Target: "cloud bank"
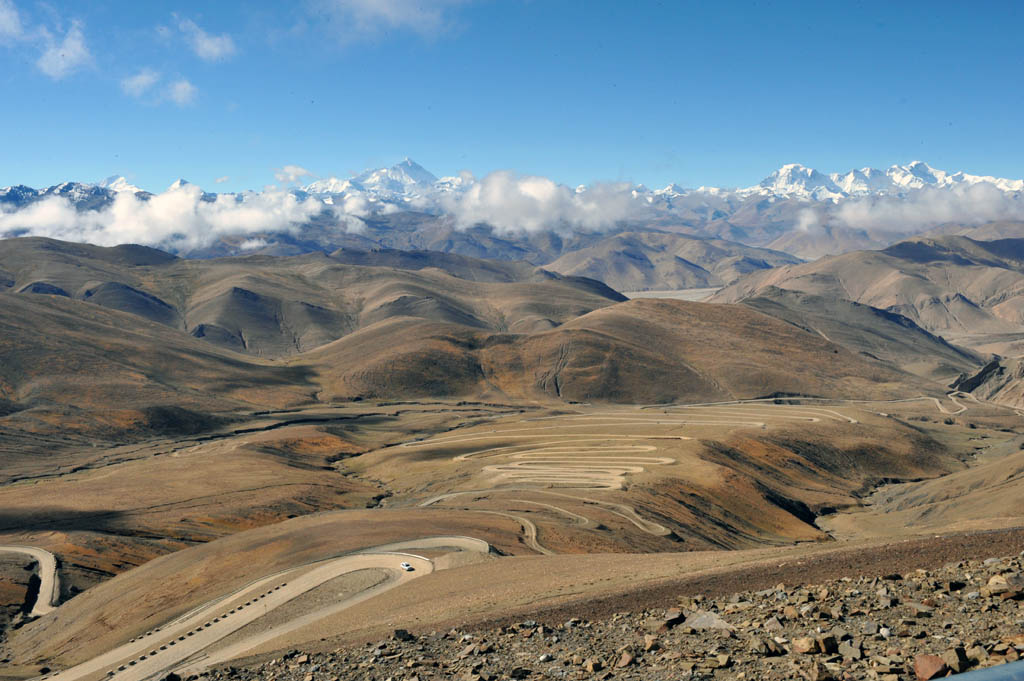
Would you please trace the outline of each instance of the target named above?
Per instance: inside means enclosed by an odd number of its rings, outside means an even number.
[[[126,243],[144,244],[184,252],[206,246],[223,236],[256,234],[264,232],[290,232],[324,211],[324,204],[314,199],[300,200],[288,192],[272,190],[244,195],[240,201],[233,195],[218,195],[214,201],[204,200],[202,191],[197,185],[181,184],[145,200],[128,191],[117,194],[110,205],[100,210],[79,211],[63,196],[51,196],[16,211],[0,211],[0,235],[37,236],[108,246]],[[351,226],[359,230],[362,221]]]
[[[595,230],[607,229],[624,220],[638,216],[644,208],[633,197],[631,185],[627,183],[595,184],[583,190],[574,190],[541,176],[521,176],[509,171],[499,171],[486,176],[474,184],[463,195],[453,195],[444,201],[445,209],[455,216],[457,225],[464,228],[483,223],[489,224],[500,232],[534,232],[548,229],[566,231],[576,228]]]
[[[806,231],[814,231],[827,224],[869,231],[902,234],[918,233],[945,223],[951,223],[972,226],[1003,220],[1024,221],[1024,196],[1003,191],[988,182],[940,188],[927,187],[903,196],[882,196],[848,199],[827,210],[820,206],[800,211],[796,228]]]

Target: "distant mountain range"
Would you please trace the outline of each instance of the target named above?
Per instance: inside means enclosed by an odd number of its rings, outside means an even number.
[[[712,187],[685,188],[673,183],[663,188],[651,190],[642,185],[633,186],[632,193],[636,198],[671,209],[673,200],[683,197],[734,197],[742,199],[753,197],[818,201],[839,201],[846,198],[866,196],[901,196],[925,188],[947,188],[980,184],[988,184],[1004,192],[1024,192],[1024,180],[971,175],[963,172],[951,173],[936,169],[921,161],[914,161],[906,165],[894,165],[884,170],[869,168],[856,169],[843,173],[826,174],[799,164],[786,164],[752,187],[731,189]],[[474,179],[461,176],[439,178],[412,160],[407,158],[393,167],[367,171],[348,179],[332,177],[316,181],[302,188],[303,192],[314,196],[362,194],[385,203],[408,203],[437,202],[439,196],[462,192],[474,184]],[[584,194],[590,188],[580,185],[574,191]]]
[[[660,189],[650,189],[642,185],[632,185],[630,192],[638,201],[672,212],[679,200],[698,197],[708,201],[762,199],[840,202],[844,199],[871,196],[906,196],[920,189],[947,189],[966,186],[987,185],[1009,194],[1024,192],[1024,179],[1009,179],[938,170],[921,161],[914,161],[906,165],[893,165],[884,170],[869,168],[854,169],[844,173],[824,173],[797,163],[785,164],[755,185],[743,188],[708,187],[686,188],[674,183]],[[444,197],[462,193],[478,182],[470,175],[438,177],[413,160],[407,158],[388,168],[371,169],[348,178],[326,177],[290,191],[294,193],[319,198],[329,205],[336,205],[338,197],[361,197],[378,204],[384,211],[395,208],[443,211]],[[19,206],[50,196],[64,196],[81,208],[92,208],[97,200],[111,199],[122,191],[145,195],[150,193],[130,183],[123,176],[112,176],[96,183],[66,182],[43,189],[35,189],[22,185],[0,188],[0,203]],[[572,191],[582,195],[592,189],[581,184]],[[169,189],[189,183],[179,178]],[[689,202],[683,201],[684,206],[693,207]],[[237,194],[243,198],[248,192]]]
[[[273,193],[303,207],[298,217],[269,227],[242,219],[234,230],[219,230],[217,238],[186,247],[155,238],[147,243],[187,256],[204,257],[252,252],[291,253],[346,246],[433,249],[482,257],[525,259],[540,266],[567,254],[566,245],[588,246],[616,233],[648,231],[722,240],[783,252],[806,259],[864,249],[884,248],[911,235],[932,231],[970,235],[970,229],[999,221],[1002,236],[1024,236],[1024,181],[938,170],[921,161],[880,169],[868,168],[828,174],[797,164],[786,164],[752,187],[730,189],[711,187],[684,188],[674,183],[660,189],[624,184],[565,187],[541,178],[506,177],[503,185],[465,175],[438,177],[409,158],[393,166],[370,170],[348,178],[329,177]],[[24,229],[15,218],[18,211],[49,198],[65,199],[76,211],[103,211],[125,194],[147,203],[155,196],[117,175],[94,184],[69,182],[38,190],[24,185],[0,188],[0,237],[34,235],[73,238],[72,234],[47,232],[38,217]],[[187,191],[197,201],[266,209],[268,191],[221,194],[203,192],[181,179],[164,192]]]

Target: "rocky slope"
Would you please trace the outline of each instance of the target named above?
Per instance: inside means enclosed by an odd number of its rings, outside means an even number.
[[[525,620],[492,629],[424,633],[397,629],[389,639],[320,653],[291,652],[250,666],[215,670],[196,678],[201,681],[221,679],[293,681],[457,678],[472,681],[506,679],[806,679],[810,681],[872,679],[921,681],[1018,661],[1024,654],[1024,552],[1016,556],[952,563],[943,567],[841,579],[814,584],[788,584],[716,598],[690,594],[656,609],[616,613],[608,618],[590,620],[574,617],[557,623]]]
[[[1016,408],[1024,408],[1024,360],[1017,358],[1015,359],[999,359],[991,361],[975,374],[962,376],[950,387],[973,394],[977,398]]]

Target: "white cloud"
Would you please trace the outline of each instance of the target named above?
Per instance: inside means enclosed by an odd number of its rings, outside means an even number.
[[[182,78],[170,84],[166,91],[165,96],[179,106],[185,106],[194,102],[198,93],[198,89],[186,79]]]
[[[267,240],[261,237],[254,237],[246,240],[239,244],[239,250],[246,251],[260,249],[266,247],[268,244]]]
[[[242,195],[241,200],[234,195],[218,195],[214,201],[203,200],[203,191],[196,185],[182,184],[147,199],[140,198],[130,191],[117,194],[110,205],[100,210],[78,211],[65,197],[53,196],[14,211],[0,209],[0,235],[43,236],[76,242],[84,242],[107,246],[126,243],[137,243],[185,251],[205,246],[225,235],[254,235],[274,231],[292,231],[327,208],[315,199],[300,200],[285,191],[267,191]],[[348,216],[339,216],[339,222],[357,230],[359,225],[350,225]]]
[[[220,184],[227,182],[230,180],[230,176],[223,176],[216,178],[214,181],[215,183]]]
[[[842,202],[825,216],[818,213],[800,217],[801,229],[814,229],[825,220],[852,228],[897,233],[919,232],[946,223],[977,225],[1000,220],[1024,220],[1024,196],[1005,192],[988,182],[940,188],[927,187],[911,193],[904,197],[888,196],[862,198]]]
[[[141,99],[152,92],[153,96],[148,99],[152,103],[166,102],[170,101],[180,107],[193,104],[198,95],[198,88],[185,78],[179,78],[174,81],[161,84],[162,75],[150,68],[143,68],[137,73],[121,80],[121,89],[132,98]]]
[[[380,33],[393,30],[411,31],[427,37],[434,37],[450,26],[446,14],[450,8],[465,4],[472,0],[313,0],[313,6],[327,22],[327,27],[345,43],[371,38]]]
[[[22,39],[25,35],[25,29],[21,21],[19,13],[16,7],[11,0],[0,0],[0,44],[10,43]]]
[[[48,46],[37,62],[37,67],[45,74],[56,80],[62,79],[82,67],[92,63],[92,56],[86,45],[80,22],[73,21],[63,40],[59,43],[54,42],[53,38],[47,33],[46,38]]]
[[[274,174],[276,180],[280,182],[293,183],[304,177],[310,177],[314,174],[302,167],[295,165],[286,165],[281,168],[276,170]]]
[[[621,221],[638,215],[643,208],[633,197],[629,183],[607,184],[596,184],[579,192],[540,176],[520,176],[508,171],[500,171],[488,175],[470,187],[464,194],[447,197],[444,202],[447,209],[454,215],[459,226],[464,228],[485,222],[502,232],[537,231],[548,229],[562,230],[567,228],[606,229]]]
[[[143,68],[137,74],[124,78],[121,82],[121,88],[127,94],[135,98],[140,98],[152,89],[160,79],[160,74],[149,68]]]
[[[196,55],[207,61],[218,61],[233,56],[236,52],[236,46],[229,34],[213,35],[206,32],[190,19],[181,19],[178,24],[179,29],[185,36],[187,41]]]

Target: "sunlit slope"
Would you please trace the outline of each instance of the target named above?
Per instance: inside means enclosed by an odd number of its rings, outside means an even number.
[[[809,263],[749,274],[719,292],[713,299],[719,302],[734,302],[748,298],[771,286],[837,299],[842,298],[901,314],[930,332],[945,336],[1015,332],[1024,328],[1024,239],[976,241],[965,237],[914,238],[879,251],[858,251]]]
[[[597,279],[618,290],[629,291],[652,289],[679,289],[718,286],[728,283],[750,272],[799,262],[798,258],[782,252],[752,247],[719,239],[702,239],[680,234],[653,232],[624,232],[606,238],[593,245],[569,252],[545,266],[550,270]]]
[[[979,354],[956,346],[921,328],[909,319],[898,314],[840,298],[832,298],[766,286],[754,297],[745,299],[743,303],[757,310],[805,329],[867,357],[880,359],[905,371],[946,383],[961,373],[972,372],[983,364],[983,359]]]
[[[183,260],[152,249],[130,246],[105,248],[35,238],[0,240],[0,279],[8,293],[58,296],[117,310],[185,332],[209,344],[247,354],[271,358],[299,354],[386,319],[405,316],[490,330],[519,332],[550,328],[579,315],[625,298],[597,281],[559,275],[519,263],[492,263],[462,256],[422,253],[400,258],[391,252],[339,253],[336,258],[319,252],[293,257],[253,256],[206,260]]]
[[[327,395],[338,398],[395,396],[407,393],[456,395],[476,392],[574,401],[601,400],[637,403],[681,401],[692,402],[758,398],[783,393],[859,399],[884,399],[936,389],[924,381],[830,342],[819,335],[742,306],[725,306],[677,301],[642,299],[620,303],[579,317],[552,330],[529,334],[499,334],[482,332],[462,326],[426,323],[410,318],[392,320],[365,329],[304,356],[303,361],[317,367]]]

